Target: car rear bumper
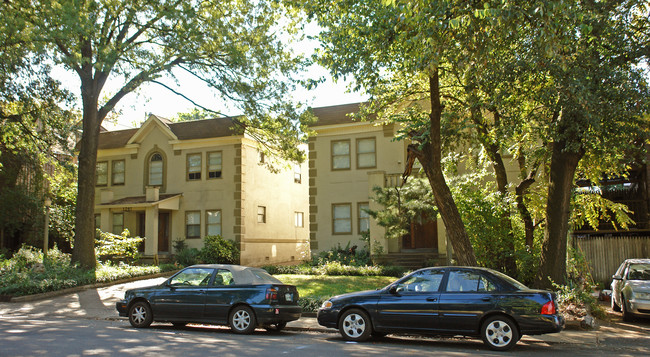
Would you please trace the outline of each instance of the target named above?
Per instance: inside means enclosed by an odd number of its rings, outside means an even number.
[[[116,309],[118,312],[119,316],[123,317],[127,317],[128,316],[127,311],[127,302],[126,300],[122,300],[117,302],[116,303]]]
[[[255,311],[257,319],[259,324],[262,325],[286,322],[294,321],[299,319],[303,309],[299,306],[288,306],[273,306],[255,307]]]
[[[554,333],[561,332],[565,327],[565,320],[563,316],[559,315],[541,315],[537,316],[528,316],[527,323],[521,325],[521,334],[530,335],[534,335],[550,333]]]

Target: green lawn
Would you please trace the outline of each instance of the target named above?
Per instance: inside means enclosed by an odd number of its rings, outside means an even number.
[[[384,287],[398,279],[394,277],[380,276],[337,276],[307,275],[278,274],[274,276],[285,284],[295,285],[297,288],[301,297],[305,297],[309,296],[316,297],[329,297],[345,293],[367,290],[373,290]]]

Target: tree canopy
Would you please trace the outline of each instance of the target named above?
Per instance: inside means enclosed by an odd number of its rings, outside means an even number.
[[[539,181],[546,188],[543,219],[544,237],[537,281],[540,286],[550,286],[550,281],[563,282],[566,270],[566,248],[572,191],[576,176],[594,178],[609,172],[625,173],[629,153],[640,149],[647,136],[648,89],[646,68],[641,65],[648,57],[648,4],[642,1],[558,2],[546,1],[369,1],[322,1],[301,5],[324,29],[319,37],[324,46],[317,59],[337,76],[351,76],[372,95],[365,114],[376,113],[378,118],[402,123],[401,139],[411,140],[410,154],[422,162],[459,263],[473,263],[474,255],[465,238],[464,228],[441,170],[441,158],[446,153],[478,148],[493,171],[498,190],[504,194],[515,187],[519,212],[526,223],[527,241],[536,225],[528,205],[532,202],[526,195],[533,183]],[[506,173],[503,157],[506,153],[516,158],[521,173],[516,184]]]
[[[297,149],[301,122],[288,93],[295,84],[292,78],[293,71],[302,65],[302,60],[288,52],[283,36],[291,36],[293,21],[280,3],[274,1],[222,0],[193,1],[175,0],[94,1],[48,0],[34,1],[19,0],[0,3],[0,11],[18,24],[11,33],[18,43],[36,46],[52,64],[61,64],[78,75],[81,85],[79,95],[82,104],[83,132],[80,143],[75,243],[72,260],[88,268],[94,268],[94,182],[99,129],[102,122],[120,100],[146,82],[154,82],[174,90],[160,79],[175,70],[182,70],[202,80],[243,113],[239,123],[251,129],[263,129],[254,131],[266,146],[277,150],[288,158],[301,159],[302,153]],[[115,92],[107,93],[105,87],[108,82],[120,84]]]

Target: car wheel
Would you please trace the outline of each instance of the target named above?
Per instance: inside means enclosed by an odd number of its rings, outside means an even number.
[[[489,318],[483,323],[481,331],[482,339],[487,346],[493,350],[505,351],[513,347],[519,339],[519,334],[516,326],[512,319],[505,316],[494,316]]]
[[[256,319],[254,314],[251,308],[241,305],[243,306],[238,306],[232,310],[229,319],[229,323],[231,328],[233,332],[241,334],[250,334],[255,330],[256,326]]]
[[[144,328],[150,326],[153,320],[153,314],[151,308],[147,302],[142,301],[138,301],[131,306],[129,310],[129,321],[132,326],[138,328]]]
[[[621,310],[621,308],[615,301],[614,295],[612,293],[611,300],[611,307],[614,312],[620,312]]]
[[[286,322],[283,322],[279,323],[266,326],[265,325],[265,329],[268,331],[271,331],[278,332],[282,330],[286,327],[287,323]]]
[[[372,335],[372,328],[370,320],[367,314],[361,310],[357,309],[350,309],[342,315],[339,321],[339,330],[344,339],[358,342],[367,340]]]
[[[622,317],[623,321],[627,322],[631,322],[633,320],[633,316],[631,312],[629,310],[628,303],[625,297],[622,293],[621,296],[621,303]]]

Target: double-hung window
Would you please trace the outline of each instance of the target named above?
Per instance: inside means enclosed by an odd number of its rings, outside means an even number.
[[[219,210],[210,210],[206,212],[206,234],[210,236],[214,236],[221,235],[222,231],[221,229],[222,225],[221,218],[222,220],[221,211]]]
[[[266,213],[266,207],[264,206],[258,206],[257,215],[257,222],[260,223],[266,223],[266,218],[267,220]]]
[[[300,184],[302,180],[301,179],[301,167],[299,163],[298,164],[294,164],[294,182]]]
[[[357,154],[356,152],[357,160],[357,168],[363,169],[364,168],[376,168],[376,142],[375,138],[364,138],[362,139],[357,139],[356,144]]]
[[[114,213],[113,216],[112,229],[112,233],[117,235],[121,235],[124,230],[124,214],[122,213]]]
[[[124,185],[125,183],[125,160],[114,160],[116,161],[112,161],[112,170],[111,174],[112,180],[112,185]]]
[[[358,227],[359,233],[361,233],[369,231],[370,216],[369,215],[367,211],[369,208],[369,203],[365,202],[361,202],[363,203],[358,203],[358,210],[357,214],[358,220]]]
[[[332,170],[346,170],[351,168],[350,160],[350,140],[339,140],[337,141],[332,141],[331,147],[331,151],[332,157],[331,156],[332,164]]]
[[[300,228],[304,227],[304,213],[302,212],[295,212],[294,215],[295,227]]]
[[[108,162],[104,161],[102,162],[98,162],[96,165],[96,185],[99,186],[106,186],[108,182]]]
[[[212,152],[208,153],[208,179],[221,178],[222,176],[222,152]]]
[[[187,180],[201,180],[201,153],[195,154],[187,154]]]
[[[186,214],[186,238],[200,238],[201,234],[201,216],[200,211],[187,211]]]
[[[347,203],[340,204],[332,204],[332,220],[333,234],[352,234],[352,223],[351,208],[351,204]]]
[[[151,157],[149,163],[149,177],[148,184],[151,186],[162,186],[163,180],[163,156],[159,153],[154,153]]]

